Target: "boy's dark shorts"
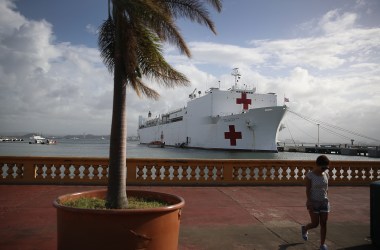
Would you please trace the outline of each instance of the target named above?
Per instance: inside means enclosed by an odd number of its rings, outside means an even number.
[[[315,201],[313,200],[311,201],[312,205],[312,212],[317,214],[322,213],[329,213],[330,211],[330,204],[328,200],[320,201]]]

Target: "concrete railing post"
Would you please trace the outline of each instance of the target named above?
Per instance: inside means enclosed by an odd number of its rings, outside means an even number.
[[[35,181],[36,180],[35,175],[36,175],[35,170],[35,163],[34,165],[33,161],[25,161],[23,174],[23,178],[22,182],[24,182],[26,184],[33,184]]]

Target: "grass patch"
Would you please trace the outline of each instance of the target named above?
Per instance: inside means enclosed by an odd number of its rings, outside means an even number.
[[[60,202],[62,205],[76,208],[91,209],[107,209],[106,206],[106,202],[104,199],[96,198],[91,198],[83,197],[72,201]],[[167,206],[171,204],[169,204],[165,202],[149,199],[133,197],[128,197],[128,209],[141,209],[154,208]]]
[[[107,202],[103,199],[97,198],[88,198],[82,197],[84,198],[81,198],[69,201],[61,202],[59,203],[63,205],[76,208],[93,209],[106,209],[105,203]]]

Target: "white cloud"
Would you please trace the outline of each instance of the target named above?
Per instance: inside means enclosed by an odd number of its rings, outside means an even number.
[[[191,42],[190,47],[194,58],[194,62],[198,64],[206,63],[208,64],[221,65],[225,66],[227,63],[231,66],[238,64],[260,64],[264,63],[268,56],[257,48],[243,48],[238,46],[232,45],[211,43],[201,42]],[[226,58],[229,58],[228,62],[225,61]]]
[[[285,40],[277,40],[260,42],[252,41],[251,44],[259,44],[261,52],[265,58],[269,57],[273,59],[272,65],[279,67],[297,66],[302,65],[320,70],[335,69],[340,67],[347,63],[361,63],[362,61],[375,60],[380,46],[380,28],[376,28],[362,29],[354,28],[352,29],[346,29],[339,32],[331,33],[317,37],[310,37]]]
[[[91,24],[87,24],[86,27],[85,26],[87,32],[91,34],[97,34],[98,32],[97,26],[96,28],[95,26]]]
[[[6,22],[1,22],[0,29],[0,121],[0,129],[1,133],[20,132],[69,133],[86,131],[90,133],[102,133],[109,124],[111,96],[105,97],[105,93],[109,93],[112,86],[110,82],[112,78],[102,65],[97,49],[73,46],[68,43],[54,44],[52,25],[45,21],[31,21],[26,19],[10,9],[13,5],[9,2],[0,1],[0,16],[8,18]],[[93,109],[97,107],[108,107],[106,109]]]
[[[14,27],[18,27],[22,25],[21,24],[25,22],[25,18],[14,10],[16,7],[12,0],[3,0],[1,1],[0,2],[0,12],[1,10],[0,21],[1,25],[0,30],[0,34],[3,34],[11,32],[14,28]],[[12,20],[12,22],[9,21]]]
[[[376,114],[380,108],[380,27],[365,28],[357,26],[358,16],[353,13],[343,13],[336,10],[329,12],[318,20],[313,20],[315,30],[324,31],[313,35],[290,39],[264,40],[253,40],[247,48],[230,44],[199,42],[189,42],[193,57],[189,60],[178,53],[170,47],[165,48],[168,60],[191,80],[193,86],[173,89],[164,89],[153,83],[154,88],[160,92],[162,98],[158,101],[138,98],[130,89],[127,95],[128,111],[128,131],[130,135],[136,134],[138,115],[150,112],[154,115],[184,106],[190,93],[196,88],[203,93],[207,89],[218,85],[220,79],[222,88],[229,87],[233,81],[230,71],[233,67],[239,67],[242,74],[242,82],[249,85],[255,84],[260,92],[277,92],[280,105],[284,94],[291,99],[291,109],[299,113],[371,136],[379,139],[380,117]],[[37,132],[61,134],[80,133],[109,134],[110,128],[113,84],[112,77],[101,62],[97,49],[73,45],[69,43],[54,43],[53,26],[45,21],[34,21],[28,20],[15,11],[15,6],[9,1],[0,1],[0,133],[21,132]],[[310,125],[311,137],[304,133],[292,131],[293,135],[308,140],[313,138],[316,125]],[[287,120],[294,123],[298,120],[289,114]],[[299,125],[305,132],[307,126]]]
[[[325,14],[319,22],[319,26],[324,32],[329,33],[342,32],[348,29],[352,29],[358,16],[354,13],[344,13],[341,15],[338,10],[332,10]]]

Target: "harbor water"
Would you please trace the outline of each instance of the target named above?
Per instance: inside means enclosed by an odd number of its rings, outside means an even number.
[[[313,153],[291,152],[267,153],[250,152],[209,150],[178,148],[169,147],[161,148],[151,148],[145,145],[141,145],[138,141],[128,141],[127,146],[127,158],[189,158],[212,159],[267,159],[290,160],[315,160],[318,155]],[[75,140],[69,139],[58,139],[56,144],[51,145],[41,144],[29,144],[28,141],[16,142],[0,142],[0,156],[44,156],[67,157],[109,157],[109,140],[91,139],[79,139]],[[332,160],[355,161],[380,161],[380,158],[372,158],[365,156],[347,156],[343,155],[329,154],[328,157]]]

